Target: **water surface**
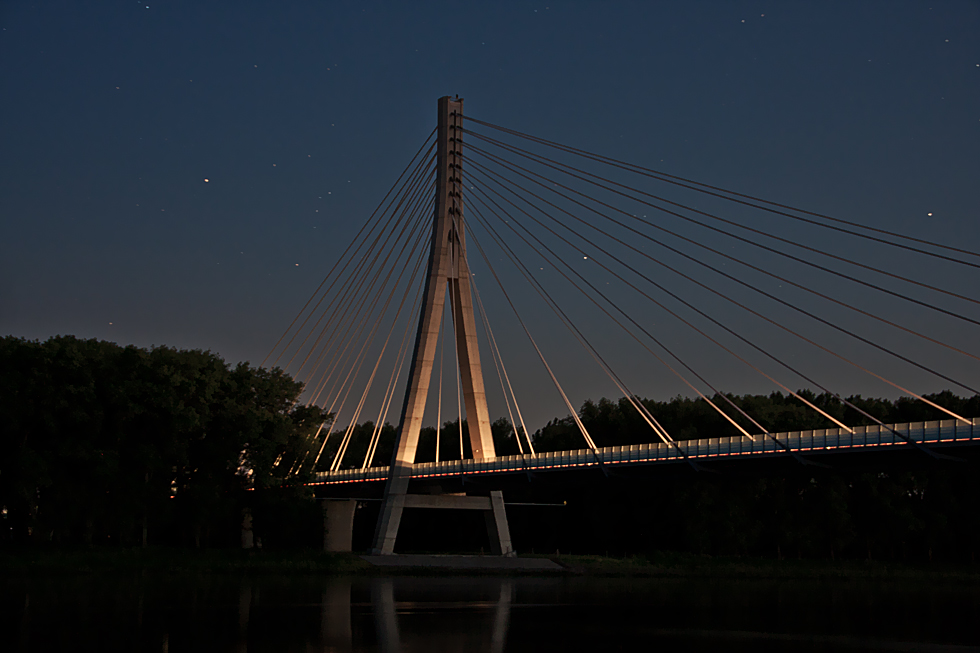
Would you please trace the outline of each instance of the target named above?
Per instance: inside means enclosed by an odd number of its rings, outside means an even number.
[[[810,651],[824,650],[927,651],[980,651],[980,591],[969,585],[900,582],[765,580],[435,577],[339,578],[289,576],[95,576],[1,581],[0,649],[26,651],[110,650],[129,651],[408,651],[513,652],[563,650]]]

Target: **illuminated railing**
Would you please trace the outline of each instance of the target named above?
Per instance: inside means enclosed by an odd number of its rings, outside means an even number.
[[[412,478],[421,478],[496,473],[507,473],[589,466],[672,463],[719,457],[744,458],[878,447],[911,447],[909,440],[925,445],[973,442],[980,444],[980,418],[974,418],[971,425],[952,420],[904,423],[881,426],[853,427],[853,434],[839,428],[775,433],[753,438],[741,436],[678,441],[674,443],[656,443],[599,448],[596,452],[587,449],[498,457],[479,460],[455,460],[414,464]],[[351,469],[317,473],[316,484],[328,484],[379,481],[387,479],[388,466],[363,469]]]

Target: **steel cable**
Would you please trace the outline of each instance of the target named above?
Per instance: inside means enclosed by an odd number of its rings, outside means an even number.
[[[592,225],[571,213],[561,208],[520,186],[515,184],[513,185],[539,200],[579,221],[609,238],[652,261],[686,278],[709,291],[739,306],[765,320],[852,365],[912,396],[958,419],[963,420],[963,418],[921,396],[898,385],[814,342],[778,323],[767,318],[732,299],[672,268],[665,263],[653,258],[625,242]],[[700,314],[717,325],[793,372],[822,389],[829,394],[836,397],[862,414],[871,419],[878,421],[836,393],[831,392],[826,388],[754,344],[735,332],[725,325],[714,319],[654,281],[644,275],[631,266],[623,262],[591,241],[589,241],[566,226],[562,225],[574,234],[602,251],[625,267],[661,290]],[[851,430],[843,424],[783,385],[744,359],[715,341],[720,346],[780,386],[846,430]],[[643,293],[649,299],[670,312],[690,326],[710,339],[708,336],[685,320],[684,320],[655,300]],[[509,191],[527,202],[519,193],[509,189]],[[618,275],[615,275],[635,289],[637,288]],[[474,164],[482,173],[482,166]],[[545,215],[554,220],[548,213],[541,212]],[[583,205],[582,206],[594,212],[596,211]]]
[[[635,401],[636,395],[630,391],[611,367],[542,286],[533,276],[520,259],[486,220],[473,204],[471,208],[480,223],[495,242],[522,274],[527,282],[534,288],[549,307],[583,347],[599,365],[604,372],[608,376],[655,433],[664,443],[668,443],[671,439],[664,428]],[[732,422],[743,434],[753,439],[751,435],[743,429],[736,423]]]
[[[775,214],[868,239],[969,266],[980,267],[980,265],[862,234],[766,207],[728,197],[718,193],[725,193],[782,208],[910,241],[977,257],[980,255],[975,252],[866,225],[802,209],[714,186],[682,177],[658,171],[558,143],[466,116],[467,120],[513,135],[598,162],[651,178],[730,201],[756,208]]]
[[[357,327],[356,332],[358,335],[345,346],[343,351],[336,354],[331,362],[331,366],[329,373],[325,373],[324,379],[319,385],[313,402],[317,401],[325,385],[327,379],[333,374],[333,370],[337,369],[339,361],[335,363],[339,357],[344,360],[344,356],[351,343],[357,340],[364,324],[369,317],[373,312],[375,307],[394,271],[394,267],[389,271],[372,299],[367,294],[361,304],[362,308],[370,299],[371,305],[367,313],[365,313]],[[416,247],[426,234],[424,226],[425,222],[425,216],[417,218],[415,224],[404,243],[396,258],[396,261],[402,257],[413,242]],[[347,338],[351,331],[354,327],[355,319],[352,319],[343,338]],[[372,286],[380,275],[385,269],[381,268],[376,272],[374,280],[372,280]],[[336,386],[336,381],[328,394],[329,397],[333,394],[333,390]],[[410,256],[403,265],[403,269],[409,264]],[[397,282],[393,289],[397,288]],[[359,308],[357,314],[361,314]],[[326,351],[324,348],[321,354]]]
[[[849,431],[851,429],[809,401],[757,367],[679,315],[597,260],[593,258],[594,262],[601,267],[685,324],[689,327],[756,371],[805,404],[842,428]],[[600,246],[582,236],[562,223],[546,212],[538,210],[544,215],[548,217],[578,237],[591,245],[658,289],[737,337],[803,378],[827,391],[821,386],[790,366],[744,338],[677,295],[621,260]],[[652,339],[669,352],[670,350],[665,347],[647,331],[630,318],[632,321]],[[552,230],[547,229],[580,252],[584,251]],[[625,245],[622,241],[612,238],[618,242]],[[525,198],[521,199],[530,204]],[[546,200],[542,200],[549,204]],[[534,218],[525,212],[530,217]]]
[[[368,284],[359,300],[356,299],[370,272],[367,272],[354,291],[350,304],[359,301],[357,308],[353,310],[345,308],[341,311],[339,306],[334,312],[335,316],[339,310],[341,317],[326,343],[321,347],[313,368],[308,375],[312,377],[319,369],[326,352],[330,350],[336,337],[343,325],[347,323],[347,329],[342,338],[346,338],[361,311],[370,298],[371,290],[387,264],[393,249],[388,251],[383,265],[375,270],[374,276]],[[407,210],[403,215],[414,216],[423,195],[425,186],[420,186],[416,196],[415,203],[411,210]],[[417,218],[408,238],[410,242],[416,230],[422,227],[423,218]],[[400,239],[412,221],[407,218],[397,238]],[[319,343],[329,326],[329,322],[324,326],[314,345]],[[404,244],[398,258],[404,253]],[[328,367],[337,359],[335,355]]]
[[[337,401],[340,400],[341,404],[336,413],[338,416],[342,413],[344,404],[354,384],[348,386],[348,382],[357,378],[366,352],[373,339],[379,325],[394,295],[398,288],[397,282],[391,289],[382,307],[381,311],[364,339],[363,343],[351,366],[349,371],[331,403],[329,412],[333,412],[333,408]],[[424,229],[419,229],[416,237],[414,243],[416,247],[423,238],[426,232]],[[373,310],[365,315],[358,328],[359,333]],[[410,256],[402,267],[402,271],[408,268],[411,262]],[[380,288],[378,298],[380,298],[380,294],[387,285],[387,278]],[[337,451],[339,452],[345,446],[343,441]],[[420,226],[424,221],[424,216],[417,222]],[[403,248],[403,251],[411,241],[412,240],[408,240]],[[345,440],[349,439],[349,429],[345,436]],[[389,279],[394,270],[394,267],[388,274]],[[360,336],[355,336],[354,342],[359,339]],[[330,469],[334,469],[334,464],[332,464]],[[343,393],[343,400],[339,398]],[[424,257],[420,256],[419,261]],[[335,464],[337,460],[335,456]]]
[[[412,185],[401,197],[392,215],[392,219],[398,216],[390,231],[369,265],[365,267],[366,258],[359,262],[357,267],[350,272],[347,282],[340,292],[344,293],[342,299],[338,302],[323,329],[317,337],[303,361],[300,370],[305,365],[311,354],[318,346],[330,322],[337,314],[346,315],[347,311],[340,311],[341,307],[352,288],[354,293],[351,297],[351,302],[356,301],[356,295],[361,285],[375,265],[382,252],[387,252],[382,265],[386,265],[391,253],[387,244],[405,219],[407,225],[410,220],[409,216],[411,212],[408,208],[402,209],[407,199],[410,205],[417,200],[418,194],[425,188],[427,176],[420,174],[414,180]],[[299,348],[304,347],[310,336],[330,309],[328,304]],[[380,232],[371,247],[374,248],[381,236]],[[351,285],[356,277],[358,281],[356,286]],[[357,277],[363,270],[365,277]],[[427,178],[432,176],[431,170]],[[405,233],[403,225],[401,233]]]
[[[433,129],[420,148],[412,158],[381,201],[344,251],[307,301],[259,366],[264,366],[266,362],[295,324],[298,319],[306,310],[313,298],[317,296],[324,285],[333,273],[337,269],[355,243],[358,243],[358,250],[363,243],[361,235],[371,222],[404,176],[412,166],[415,160],[435,133],[437,129]],[[435,145],[434,140],[423,158],[424,159]],[[356,255],[356,249],[350,256]],[[301,325],[299,329],[301,331],[304,325]],[[284,349],[288,349],[288,342]],[[382,214],[386,213],[388,208]]]
[[[573,199],[524,174],[516,173],[522,177],[550,191],[555,194],[687,259],[758,293],[867,344],[932,374],[977,394],[976,390],[937,371],[828,321],[720,270],[711,265],[647,235],[595,209]],[[751,312],[752,311],[729,297],[681,272],[661,261],[622,241],[617,239],[620,243],[639,254],[719,296]],[[612,239],[613,236],[549,202],[548,204]],[[607,208],[627,216],[635,218],[632,214],[600,201],[584,196]],[[518,188],[542,201],[547,201],[518,184],[513,184]],[[765,319],[799,337],[804,337],[760,315]],[[553,184],[577,194],[581,194],[560,184]],[[882,378],[887,383],[899,389],[906,390]],[[487,169],[470,160],[483,171]],[[908,392],[911,396],[919,396],[914,393]],[[842,359],[854,365],[850,360]],[[498,162],[498,165],[507,166]]]
[[[487,197],[482,190],[477,189],[490,202],[517,224],[557,261],[563,265],[622,315],[636,326],[648,337],[706,385],[718,396],[722,398],[763,433],[769,432],[723,393],[716,388],[675,353],[645,329],[634,319],[579,273],[561,259],[555,252],[491,198]],[[676,370],[648,347],[632,332],[592,297],[560,270],[556,267],[557,271],[578,290],[597,306],[601,311],[649,352],[662,364],[740,431],[752,439],[755,439],[744,430]],[[580,252],[585,253],[573,244],[491,189],[497,196],[506,201],[559,238]],[[506,221],[502,221],[533,249],[537,250]],[[538,207],[538,211],[544,213]],[[604,269],[608,269],[600,264]]]
[[[520,315],[498,276],[489,259],[475,235],[471,234],[481,256],[488,267],[514,313],[547,371],[575,422],[581,434],[598,460],[597,447],[588,432],[544,357],[541,351]]]
[[[766,251],[896,297],[978,325],[980,322],[962,315],[910,297],[807,260],[781,251],[710,225],[690,217],[615,190],[556,167],[536,161],[570,176],[603,188],[608,191],[667,214]],[[663,202],[741,229],[845,263],[869,270],[918,286],[976,304],[980,304],[978,300],[870,266],[752,228],[707,212],[640,191],[630,188],[630,190]],[[576,194],[611,208],[607,203],[558,183],[512,162],[506,164],[540,177],[547,179],[552,183]],[[471,149],[485,157],[502,165],[500,158],[486,152],[477,146],[469,145]],[[674,232],[632,214],[627,214],[632,218],[647,225],[675,235]],[[608,183],[623,185],[610,181]]]
[[[489,318],[483,306],[475,281],[471,277],[471,286],[484,322],[487,335],[492,351],[496,352],[496,356],[499,360],[504,382],[506,380],[507,391],[503,389],[503,381],[502,384],[502,392],[506,398],[508,390],[509,391],[522,428],[528,443],[528,447],[532,456],[535,452],[532,443],[529,437],[529,433],[524,422],[522,414],[514,391],[501,354],[489,322]],[[515,434],[522,456],[523,454],[523,448],[520,443],[519,435],[516,430],[516,423],[511,415],[511,420],[515,430]],[[508,411],[511,410],[508,403]]]
[[[352,418],[338,453],[338,458],[333,467],[335,471],[342,463],[354,430],[356,426],[368,394],[372,386],[375,377],[393,333],[399,317],[412,288],[421,265],[425,257],[424,253],[420,253],[408,282],[406,292],[399,303],[390,328],[375,365],[365,385],[361,398]],[[388,303],[397,289],[397,284],[392,290],[391,294],[376,322],[374,329],[379,325],[387,311]],[[377,428],[377,423],[368,444],[368,449],[371,448]],[[420,235],[425,235],[423,231]]]
[[[980,357],[936,339],[876,315],[776,274],[670,230],[644,220],[639,220],[645,224],[652,226],[679,239],[780,281],[791,285],[816,296],[923,339],[976,360],[980,360]],[[961,299],[979,304],[980,301],[961,295],[874,268],[861,265],[880,273]],[[628,187],[567,165],[552,161],[553,163],[624,188]],[[523,152],[522,156],[536,162],[533,153]],[[593,184],[605,190],[613,190],[601,184],[589,181]],[[563,170],[549,166],[562,172],[570,174]],[[638,216],[628,214],[634,218]]]

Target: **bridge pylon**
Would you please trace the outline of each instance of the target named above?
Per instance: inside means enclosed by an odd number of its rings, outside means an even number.
[[[433,367],[447,292],[451,303],[460,377],[473,459],[495,457],[478,348],[476,323],[470,285],[470,272],[466,256],[462,187],[462,136],[463,100],[446,96],[438,100],[436,200],[426,280],[409,379],[381,511],[375,533],[373,553],[385,555],[393,553],[402,514],[405,507],[454,508],[477,507],[475,503],[465,501],[466,497],[431,495],[420,502],[408,493]],[[489,512],[487,522],[495,552],[512,556],[509,532],[499,492],[494,499],[485,504]]]

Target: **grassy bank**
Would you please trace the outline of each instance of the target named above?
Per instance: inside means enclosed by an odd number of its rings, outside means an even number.
[[[229,549],[202,550],[169,548],[94,548],[85,549],[25,549],[0,551],[0,575],[53,575],[144,571],[155,573],[269,573],[294,574],[356,575],[369,572],[374,568],[357,556],[350,554],[333,554],[310,550],[280,551],[248,551]]]
[[[415,575],[466,574],[467,571],[394,569],[374,567],[355,554],[331,554],[313,550],[270,551],[206,550],[165,548],[133,549],[96,547],[85,549],[60,549],[32,548],[0,550],[0,576],[45,576],[140,572],[170,574],[232,574],[255,573],[362,576],[401,574]],[[761,558],[704,556],[682,553],[662,552],[649,555],[623,558],[583,555],[542,555],[560,564],[568,575],[604,577],[790,578],[912,580],[980,584],[980,565],[939,563],[914,564],[873,561],[781,560]],[[485,575],[488,571],[470,572]]]
[[[853,561],[809,560],[714,556],[703,556],[684,553],[660,552],[648,556],[620,558],[600,556],[553,555],[548,557],[562,565],[571,574],[592,576],[625,577],[773,578],[927,580],[980,584],[980,565],[939,563],[921,564],[875,561]]]

